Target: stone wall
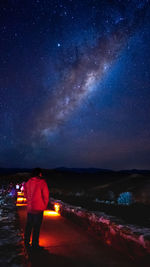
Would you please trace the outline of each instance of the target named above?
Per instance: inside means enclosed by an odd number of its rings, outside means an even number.
[[[92,234],[98,239],[102,241],[109,246],[111,246],[115,249],[122,252],[132,258],[138,260],[150,259],[150,228],[140,228],[134,225],[128,225],[124,223],[124,222],[113,216],[109,216],[104,213],[100,212],[96,212],[88,211],[80,207],[73,206],[63,202],[59,200],[51,199],[50,201],[52,205],[59,202],[60,207],[60,211],[61,215],[81,225],[85,229]]]

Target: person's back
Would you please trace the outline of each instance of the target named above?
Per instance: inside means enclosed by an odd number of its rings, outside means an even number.
[[[38,177],[33,177],[29,179],[29,180],[25,185],[24,193],[26,198],[27,198],[27,208],[28,212],[34,212],[43,211],[47,206],[49,198],[49,193],[46,182]]]
[[[30,239],[31,233],[33,230],[32,245],[35,249],[39,247],[39,237],[40,227],[42,222],[43,216],[43,212],[46,208],[49,200],[49,191],[46,183],[45,180],[41,179],[42,177],[41,168],[37,168],[33,170],[32,176],[26,184],[25,183],[24,190],[24,194],[27,199],[27,219],[25,233],[25,244],[28,248],[30,245]]]

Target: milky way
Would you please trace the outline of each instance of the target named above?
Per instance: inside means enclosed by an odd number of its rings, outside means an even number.
[[[60,81],[56,88],[53,91],[48,98],[47,102],[44,105],[43,110],[40,110],[40,115],[39,112],[36,122],[36,127],[34,127],[34,135],[44,136],[49,137],[64,123],[76,108],[80,106],[88,95],[91,95],[95,88],[101,81],[105,74],[109,72],[113,63],[118,57],[121,51],[125,45],[127,40],[132,36],[137,28],[140,24],[143,18],[143,13],[145,12],[146,4],[147,3],[136,6],[131,18],[126,17],[116,20],[115,25],[112,31],[108,34],[103,36],[97,40],[97,44],[93,48],[87,47],[84,48],[84,54],[79,56],[75,62],[70,68],[64,79]],[[128,8],[131,6],[129,4]],[[67,57],[67,53],[65,56]],[[61,67],[63,68],[63,64]]]
[[[59,166],[82,167],[123,168],[150,168],[150,149],[149,145],[150,133],[150,18],[150,0],[133,0],[129,1],[111,0],[20,0],[10,0],[8,1],[0,1],[0,33],[1,37],[0,48],[0,65],[1,69],[0,82],[0,167],[32,167],[39,166],[49,168]]]

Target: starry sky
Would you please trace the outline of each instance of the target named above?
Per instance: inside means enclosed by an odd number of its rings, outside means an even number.
[[[68,167],[79,167],[88,168],[93,167],[111,169],[150,169],[150,0],[144,0],[30,0],[0,0],[0,34],[1,38],[0,47],[0,167],[9,167],[32,168],[38,166],[43,168]]]

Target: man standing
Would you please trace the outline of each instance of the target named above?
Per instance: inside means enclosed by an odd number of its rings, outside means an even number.
[[[49,191],[46,183],[44,179],[42,179],[42,170],[39,168],[35,168],[32,173],[32,177],[26,183],[24,187],[24,195],[27,199],[27,220],[25,230],[25,245],[28,249],[30,247],[30,243],[31,231],[32,233],[32,247],[36,249],[36,248],[40,248],[39,243],[39,235],[43,217],[43,212],[47,207],[47,206],[49,199]]]

